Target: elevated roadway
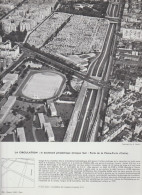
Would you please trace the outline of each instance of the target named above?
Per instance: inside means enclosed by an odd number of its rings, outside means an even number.
[[[94,84],[99,87],[103,87],[107,85],[107,83],[106,83],[102,80],[98,80],[97,78],[89,76],[85,76],[87,75],[83,73],[70,66],[67,66],[67,65],[57,61],[42,54],[37,52],[38,51],[34,51],[31,49],[24,47],[23,44],[19,44],[18,42],[18,44],[23,51],[26,56],[29,57],[33,58],[34,59],[39,59],[43,62],[49,66],[53,67],[58,70],[61,70],[62,69],[67,72],[73,72],[75,76],[79,77],[79,78],[88,82]]]
[[[98,88],[92,87],[89,85],[84,94],[83,102],[81,110],[78,113],[77,123],[76,124],[75,129],[72,129],[73,133],[72,134],[73,136],[68,138],[66,134],[64,141],[82,142],[91,141],[96,141],[98,133],[100,115],[103,102],[105,88]],[[96,77],[100,78],[106,82],[108,81],[111,67],[112,65],[112,57],[109,56],[111,56],[112,48],[116,26],[116,24],[114,23],[110,23],[106,38],[104,44],[101,54],[98,57],[90,66],[89,70],[88,71],[87,77]],[[111,4],[109,8],[110,9],[108,12],[112,17],[116,17],[119,13],[119,8],[118,4]],[[68,133],[69,129],[67,131],[67,135]],[[107,77],[106,79],[106,75],[107,73]],[[68,128],[70,127],[70,123]]]

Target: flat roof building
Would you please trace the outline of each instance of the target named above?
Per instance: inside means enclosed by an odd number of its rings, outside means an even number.
[[[16,101],[16,97],[14,96],[9,96],[8,100],[7,101],[2,107],[0,111],[0,123],[2,123],[6,117],[8,113]]]
[[[42,64],[34,63],[32,61],[25,63],[26,68],[27,67],[30,66],[30,68],[37,69],[41,69],[42,68]]]
[[[57,116],[57,111],[55,106],[53,102],[50,102],[49,105],[51,113],[51,116]],[[47,102],[47,104],[48,104],[48,103]]]
[[[42,113],[38,113],[38,116],[40,124],[41,129],[43,129],[43,126],[45,122],[44,114]]]
[[[3,42],[1,43],[0,44],[0,56],[3,57],[8,57],[8,56],[12,58],[16,58],[19,54],[20,53],[20,49],[18,45],[16,45],[12,48],[11,42],[9,40],[4,43]]]
[[[52,128],[51,124],[49,123],[44,123],[43,126],[44,124],[44,128],[46,135],[47,133],[48,139],[49,142],[54,142],[55,140],[54,134]]]
[[[18,141],[22,142],[26,142],[26,139],[24,127],[19,127],[21,128],[17,128],[17,135]]]
[[[2,79],[3,83],[10,82],[11,82],[12,86],[18,79],[18,74],[11,74],[9,73]]]
[[[11,42],[12,41],[8,40],[5,42],[1,42],[0,45],[0,49],[11,49],[12,48],[11,43]]]
[[[130,29],[122,28],[122,32],[123,38],[124,40],[128,40],[142,42],[142,30],[140,29]]]
[[[107,132],[102,138],[102,142],[110,142],[112,140],[126,128],[129,128],[129,126],[123,122],[119,124],[111,130],[107,131]]]
[[[0,96],[4,96],[10,89],[11,85],[12,85],[11,82],[7,82],[1,87],[0,92]]]

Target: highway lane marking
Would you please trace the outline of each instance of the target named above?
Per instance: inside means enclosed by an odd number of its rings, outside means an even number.
[[[110,15],[110,11],[112,8],[112,3],[109,3],[107,11],[107,15],[109,16]]]
[[[93,93],[93,89],[92,91],[89,99],[86,110],[82,124],[80,132],[78,139],[79,142],[81,136],[82,130],[83,129],[86,118],[87,112],[88,109],[92,98]],[[112,25],[109,36],[105,51],[103,58],[100,63],[101,66],[101,64],[102,62],[106,56],[108,45],[109,47],[110,40],[112,33],[112,31],[114,27],[114,25]],[[99,66],[97,73],[97,75],[100,67],[100,66]]]
[[[79,141],[81,136],[84,125],[84,124],[86,120],[87,112],[89,108],[92,97],[93,93],[93,91],[92,89],[89,99],[86,109],[86,110],[83,121],[82,120],[82,124],[79,135],[78,140]]]
[[[111,4],[112,6],[109,14],[110,18],[113,12],[114,4]],[[112,12],[112,13],[111,14],[111,12]]]
[[[102,48],[102,51],[99,55],[96,60],[99,60],[98,59],[104,52]],[[92,69],[91,71],[91,75],[93,73],[94,69]],[[96,66],[97,62],[98,61],[96,61],[94,65]],[[107,35],[108,35],[107,33],[105,40],[106,42]],[[110,26],[109,25],[108,31],[109,31]],[[102,47],[105,47],[105,43],[104,41],[104,46]],[[99,65],[98,68],[99,70]],[[112,24],[108,24],[110,25]],[[100,61],[100,63],[101,63],[101,62]],[[92,65],[93,65],[93,64],[92,63]],[[91,68],[91,67],[90,66],[90,68]]]
[[[106,55],[108,51],[108,47],[110,42],[111,34],[112,36],[113,25],[112,25],[109,36],[108,40],[104,54],[99,66],[99,67],[96,74],[98,77],[98,72],[103,61],[106,56]]]
[[[91,63],[87,72],[88,75],[92,75],[92,74],[94,70],[93,67],[95,68],[96,64],[97,64],[97,60],[99,59],[102,53],[100,52],[100,54],[97,56],[97,58],[93,60],[93,62]],[[92,66],[93,66],[93,67]]]
[[[115,17],[115,14],[116,6],[114,6],[112,17]]]
[[[116,16],[114,17],[119,17],[119,15],[120,5],[118,5],[118,10],[117,8]]]
[[[96,76],[97,74],[98,76],[98,73],[104,59],[105,59],[108,49],[109,43],[110,45],[110,40],[112,33],[112,32],[114,28],[114,24],[112,24],[112,26],[110,30],[110,34],[109,35],[108,40],[105,51],[104,52],[103,58],[102,59],[98,68]],[[87,107],[84,118],[82,124],[82,125],[79,136],[78,140],[80,140],[81,135],[83,127],[84,127],[84,124],[86,119],[87,111],[89,107],[89,105],[91,101],[92,96],[93,92],[92,94],[93,91],[92,91],[89,99]],[[116,8],[116,6],[114,6],[113,11],[113,15],[114,15]],[[98,95],[101,97],[102,100],[101,94]],[[97,120],[96,119],[95,124],[97,123]],[[97,119],[99,117],[95,118]],[[96,99],[98,99],[97,97]]]
[[[87,73],[91,75],[92,75],[92,74],[94,70],[92,67],[92,66],[96,66],[97,62],[97,61],[104,52],[103,50],[104,48],[106,39],[109,31],[110,26],[110,22],[109,25],[109,27],[108,25],[106,36],[103,44],[102,51],[103,52],[100,52],[96,59],[93,60],[88,69]],[[94,63],[95,63],[95,64],[94,65]],[[99,67],[98,66],[98,68],[99,68]],[[91,69],[91,70],[90,71],[90,69]]]
[[[100,104],[101,97],[102,95],[101,90],[97,90],[97,94],[94,108],[93,109],[91,117],[92,116],[91,118],[90,116],[89,130],[91,127],[92,125],[93,127],[94,121],[96,121],[97,116],[98,108]],[[87,140],[88,138],[88,132],[87,134]]]
[[[107,49],[109,45],[110,40],[113,28],[114,28],[114,25],[112,25],[110,32],[110,33],[107,44],[105,52],[103,58],[100,63],[101,66],[101,64],[104,59],[106,55]],[[94,125],[95,123],[95,127],[96,125],[98,120],[98,116],[97,115]],[[116,9],[116,5],[113,10],[113,16],[114,14]],[[98,97],[99,95],[102,100],[101,94],[99,92]],[[99,67],[97,73],[98,76],[98,73],[100,66]],[[95,102],[95,106],[96,108],[96,104]],[[98,99],[97,97],[96,99]],[[100,101],[101,103],[101,100]],[[99,107],[100,107],[100,106],[99,105]]]
[[[98,77],[98,73],[102,64],[102,63],[105,58],[108,51],[108,47],[110,43],[110,39],[112,34],[113,28],[114,30],[114,25],[112,23],[112,25],[109,36],[108,40],[104,54],[104,55],[101,61],[98,69],[96,74]]]
[[[107,44],[106,49],[104,53],[104,55],[101,61],[96,74],[97,76],[102,62],[104,59],[107,52],[107,50],[109,43],[112,32],[113,27],[113,23],[112,25],[112,29],[111,27],[110,33]],[[115,8],[116,10],[116,6],[110,8],[114,9],[113,10],[113,15],[114,13]],[[102,51],[102,53],[103,53],[103,52]]]
[[[90,135],[87,135],[87,141],[93,140],[92,139],[92,135],[94,138],[93,134],[96,134],[97,130],[97,125],[98,119],[100,115],[100,111],[102,106],[103,94],[102,90],[99,90],[98,92],[98,96],[99,100],[98,98],[98,105],[97,103],[98,109],[95,110],[97,111],[94,123],[93,122],[92,127]]]
[[[95,142],[96,138],[96,134],[98,130],[98,122],[100,121],[100,117],[99,113],[100,113],[102,107],[102,103],[105,91],[104,88],[101,92],[101,90],[99,91],[100,97],[100,99],[98,107],[98,111],[96,117],[96,119],[93,125],[92,130],[90,137],[90,139],[88,137],[87,139],[89,139],[88,141],[92,141]],[[106,74],[105,78],[106,76],[105,80],[108,80],[109,74],[111,67],[112,62],[110,63],[111,60],[109,60],[108,64],[109,62]],[[112,57],[111,55],[110,57]]]

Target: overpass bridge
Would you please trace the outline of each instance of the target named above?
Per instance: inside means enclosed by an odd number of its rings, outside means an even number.
[[[116,23],[116,25],[119,21],[120,23],[120,19],[121,18],[117,17],[106,16],[105,18],[109,20],[111,24],[112,23]]]

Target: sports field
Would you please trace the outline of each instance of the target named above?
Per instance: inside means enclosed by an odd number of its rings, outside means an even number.
[[[53,72],[42,72],[31,75],[31,76],[25,85],[22,90],[22,94],[27,97],[33,99],[38,99],[36,100],[44,99],[48,99],[53,98],[59,94],[60,93],[64,83],[64,78],[60,75]]]

